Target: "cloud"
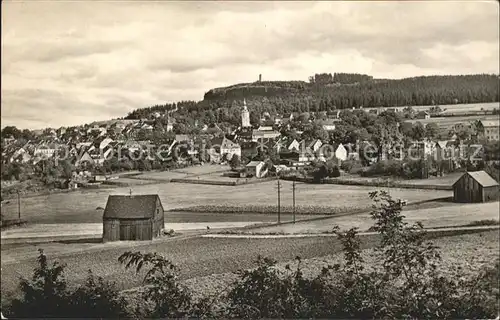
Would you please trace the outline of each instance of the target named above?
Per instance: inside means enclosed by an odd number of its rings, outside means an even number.
[[[2,2],[2,125],[37,127],[71,125],[125,115],[133,109],[161,103],[192,99],[199,100],[211,88],[256,80],[260,73],[265,80],[307,80],[308,76],[320,72],[358,72],[386,78],[395,78],[434,74],[499,73],[499,14],[496,2],[252,2],[235,1],[207,2],[11,2]]]

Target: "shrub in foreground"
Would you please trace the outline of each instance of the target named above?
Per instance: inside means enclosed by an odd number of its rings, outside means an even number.
[[[126,316],[126,301],[121,297],[113,284],[105,281],[99,277],[95,277],[90,271],[84,285],[73,291],[68,289],[67,281],[64,276],[65,265],[55,262],[50,266],[43,250],[39,249],[38,264],[34,270],[31,280],[22,278],[20,283],[21,297],[14,299],[5,312],[7,316],[22,318],[114,318]]]

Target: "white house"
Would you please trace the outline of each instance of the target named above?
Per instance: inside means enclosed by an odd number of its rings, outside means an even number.
[[[252,133],[252,141],[256,142],[261,141],[264,139],[275,139],[279,137],[281,135],[280,132],[279,132],[272,130],[253,130]]]
[[[99,145],[99,149],[101,149],[101,150],[105,148],[112,142],[113,142],[113,139],[109,138],[105,138],[105,139],[101,141]]]
[[[21,148],[17,150],[16,150],[10,159],[10,162],[18,161],[22,163],[26,163],[30,161],[31,160],[31,156],[30,155],[26,150],[25,148]]]
[[[310,148],[311,152],[316,152],[320,149],[323,144],[321,140],[319,139],[317,139],[313,141],[308,141],[302,140],[300,143],[302,147],[303,144],[305,150],[308,148]]]
[[[339,144],[335,152],[335,157],[340,160],[343,161],[347,160],[348,153],[345,147],[341,144]]]
[[[288,150],[291,151],[297,151],[297,153],[300,149],[300,144],[295,138],[287,147]]]
[[[75,161],[75,166],[77,166],[77,167],[85,163],[92,164],[94,164],[95,163],[93,158],[92,158],[88,152],[84,152],[81,157],[77,158],[76,163]]]
[[[265,176],[267,173],[267,169],[264,169],[265,163],[261,161],[250,161],[246,166],[247,176],[249,175],[253,176],[257,178],[261,178]]]
[[[241,159],[241,149],[240,145],[224,137],[221,144],[220,149],[220,154],[222,155],[226,155],[227,160],[228,159],[232,159],[232,158],[235,154],[238,155]]]
[[[334,131],[335,129],[335,123],[332,119],[328,119],[324,121],[323,120],[322,125],[323,129],[328,132],[329,131]]]

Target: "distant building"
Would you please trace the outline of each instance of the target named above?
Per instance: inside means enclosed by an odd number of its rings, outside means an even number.
[[[119,241],[142,240],[150,240],[161,235],[161,233],[164,228],[164,210],[159,197],[160,196],[156,195],[132,195],[128,196],[116,195],[109,195],[107,203],[103,215],[103,241]]]
[[[103,182],[107,180],[106,176],[104,175],[95,175],[92,180],[95,182]]]
[[[419,119],[430,119],[431,117],[429,112],[425,111],[421,111],[417,113],[416,118]]]
[[[499,139],[499,131],[500,121],[498,120],[480,120],[477,127],[478,135],[478,137],[484,139],[492,141],[498,141]]]
[[[327,119],[322,122],[322,128],[326,131],[334,131],[335,129],[335,121],[332,119]]]
[[[339,160],[343,161],[347,160],[348,153],[345,147],[341,144],[340,143],[335,151],[335,157]]]
[[[190,141],[191,140],[189,135],[185,134],[176,134],[175,137],[175,141],[179,143],[186,142]]]
[[[473,172],[465,172],[453,185],[453,191],[454,193],[453,198],[454,202],[469,203],[474,203],[492,201],[498,199],[499,184],[487,173],[484,171],[477,171]]]
[[[210,155],[211,162],[219,162],[225,159],[230,161],[235,154],[241,157],[241,146],[238,144],[230,140],[225,137],[221,138],[215,138],[211,140],[211,146],[208,151],[209,157]]]
[[[261,141],[264,139],[275,139],[279,137],[281,135],[280,132],[272,130],[253,130],[252,133],[252,141],[256,142]]]
[[[221,144],[220,151],[221,155],[227,156],[226,157],[226,159],[232,159],[233,155],[238,155],[238,157],[241,157],[241,149],[240,145],[224,137]]]
[[[242,122],[242,128],[246,128],[251,127],[250,121],[250,117],[248,109],[247,108],[246,101],[244,98],[244,102],[243,109],[241,114]]]
[[[267,173],[267,169],[263,169],[265,168],[265,163],[261,161],[251,161],[245,166],[246,170],[246,176],[252,176],[257,178],[261,178],[265,176]]]
[[[287,147],[288,150],[291,151],[297,151],[297,153],[300,149],[300,144],[295,138]]]

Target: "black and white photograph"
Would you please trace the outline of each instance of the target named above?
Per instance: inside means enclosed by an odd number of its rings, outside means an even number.
[[[1,2],[1,111],[0,115],[1,237],[0,319],[442,319],[500,319],[500,3],[496,1],[278,1],[5,0]]]

